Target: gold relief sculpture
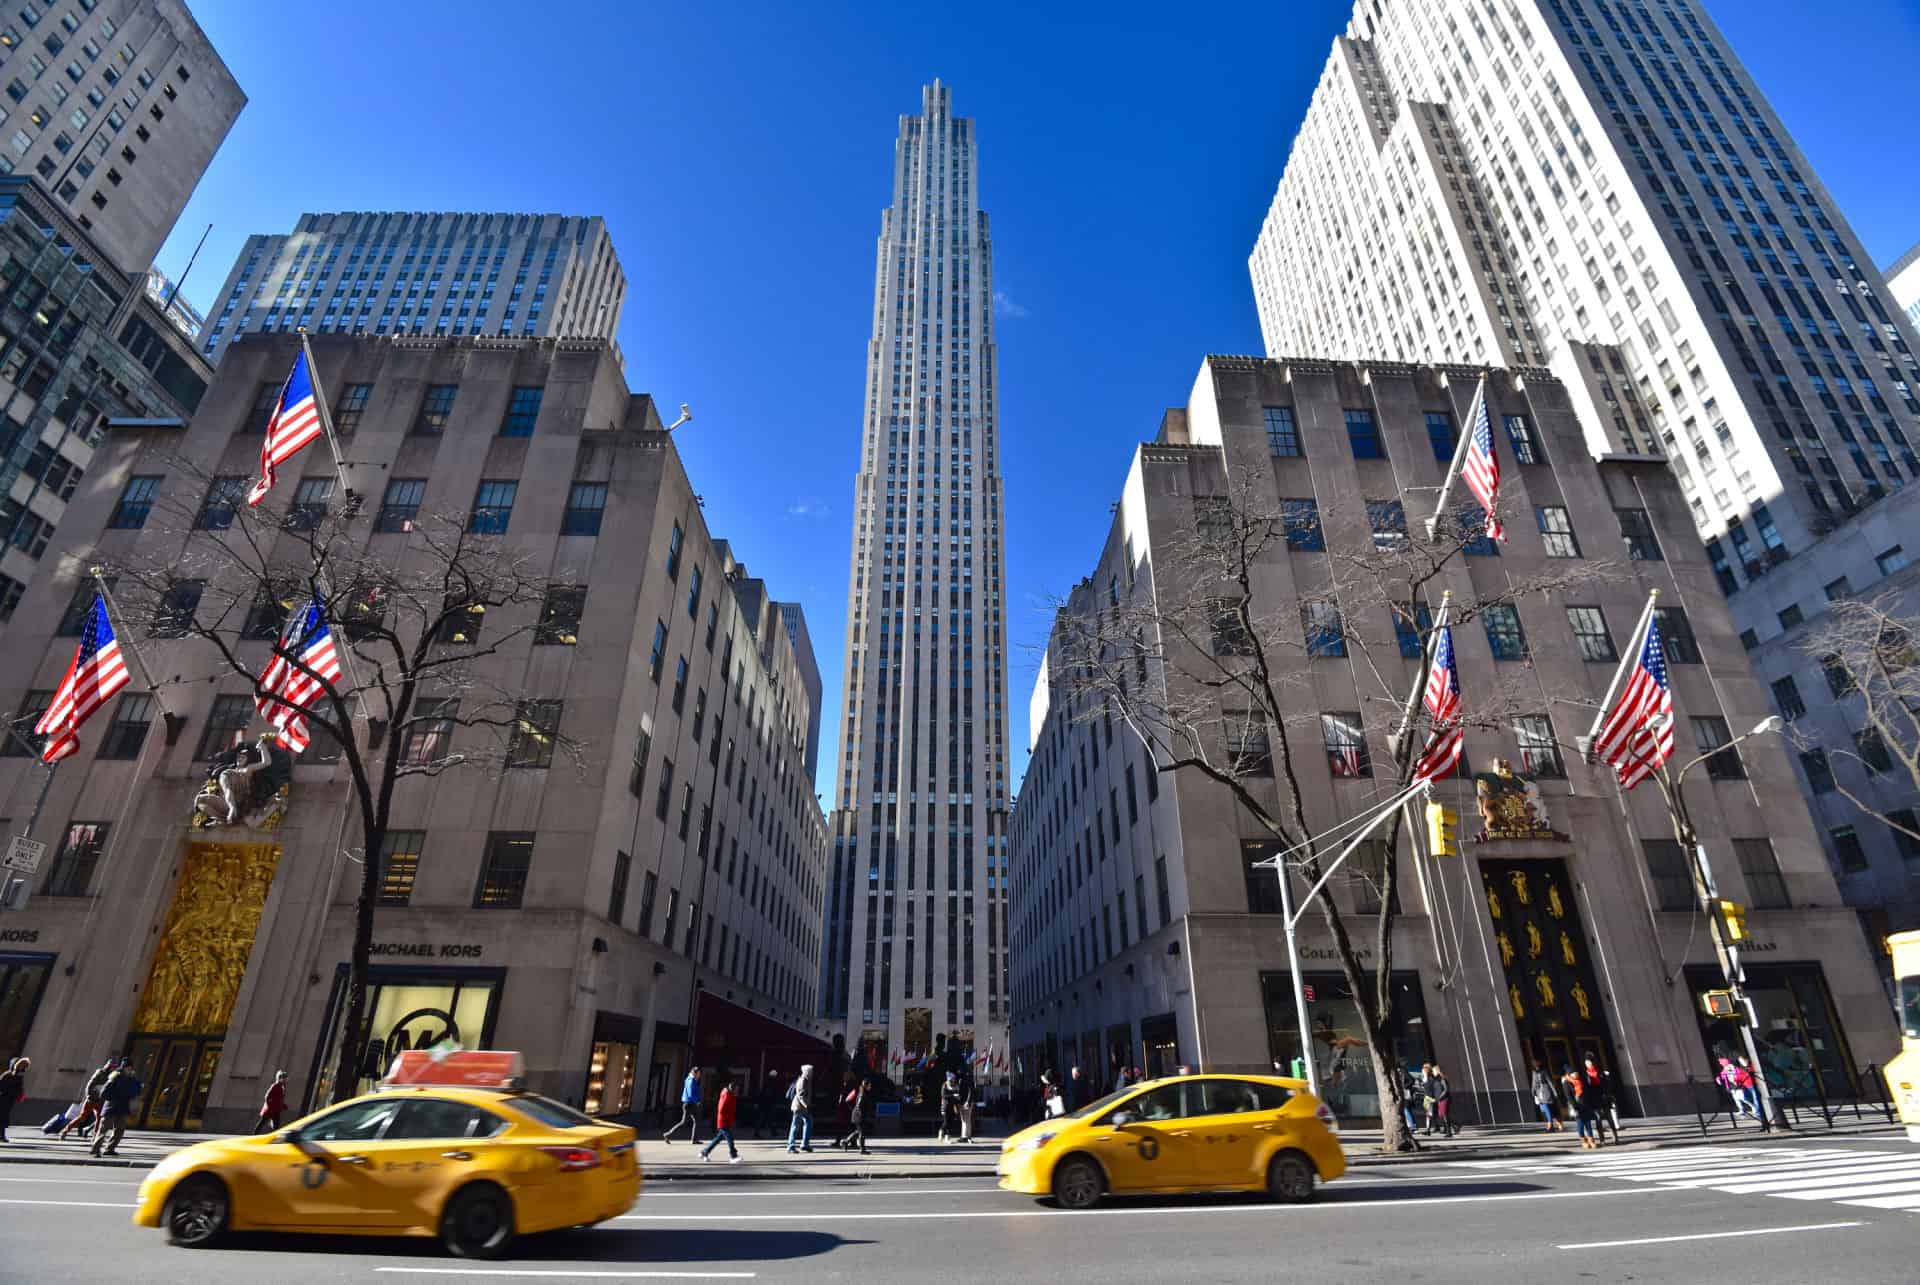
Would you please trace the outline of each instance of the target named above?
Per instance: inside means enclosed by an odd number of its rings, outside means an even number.
[[[224,1031],[242,981],[281,850],[278,844],[191,843],[133,1023],[134,1030],[204,1034]]]
[[[1534,984],[1541,1003],[1548,1007],[1552,1007],[1556,1004],[1555,993],[1550,978],[1542,971],[1534,974]]]
[[[1497,893],[1493,888],[1487,888],[1487,896],[1491,917],[1496,920],[1502,918],[1502,906]]]
[[[1509,997],[1512,1010],[1517,1021],[1524,1019],[1526,1014],[1521,994],[1516,984],[1509,983]]]
[[[1490,761],[1490,771],[1475,774],[1477,806],[1484,826],[1479,837],[1482,841],[1508,839],[1566,839],[1564,835],[1553,830],[1539,789],[1531,778],[1515,773],[1508,759],[1497,757]]]
[[[1526,873],[1519,870],[1514,870],[1509,873],[1509,881],[1514,890],[1518,903],[1523,906],[1532,904]]]
[[[1569,992],[1582,1020],[1591,1020],[1592,1015],[1589,995],[1578,981],[1575,981]]]
[[[1502,931],[1496,935],[1496,940],[1502,960],[1504,966],[1511,966],[1516,953],[1510,939],[1506,933]]]
[[[1559,942],[1562,958],[1565,965],[1572,967],[1577,965],[1577,957],[1573,943],[1568,933],[1562,931],[1559,935]]]
[[[1557,883],[1549,882],[1547,886],[1547,907],[1550,914],[1556,920],[1562,919],[1565,914],[1565,907],[1562,901]]]
[[[1533,923],[1529,922],[1525,925],[1528,942],[1528,954],[1530,959],[1538,959],[1544,951],[1544,944],[1542,936],[1538,929]]]

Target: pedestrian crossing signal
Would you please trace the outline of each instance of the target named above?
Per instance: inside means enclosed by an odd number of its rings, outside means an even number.
[[[1732,1018],[1737,1010],[1735,998],[1731,990],[1709,990],[1702,994],[1702,1005],[1708,1016],[1716,1018]]]
[[[1746,923],[1746,908],[1729,900],[1721,899],[1716,902],[1716,911],[1720,919],[1723,932],[1723,938],[1727,944],[1737,944],[1751,939],[1751,935]]]
[[[1458,811],[1437,803],[1429,803],[1426,809],[1431,854],[1437,856],[1447,855],[1460,856]]]

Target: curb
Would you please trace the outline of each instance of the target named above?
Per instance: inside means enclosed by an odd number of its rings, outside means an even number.
[[[688,1182],[719,1181],[892,1181],[913,1179],[997,1178],[997,1168],[955,1168],[932,1170],[922,1169],[904,1173],[870,1170],[811,1170],[784,1168],[757,1169],[726,1166],[704,1166],[699,1170],[675,1170],[669,1173],[643,1171],[644,1185],[651,1186]]]

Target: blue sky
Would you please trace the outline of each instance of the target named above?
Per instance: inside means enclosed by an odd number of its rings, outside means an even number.
[[[1331,0],[1092,6],[573,2],[551,33],[540,27],[541,7],[330,0],[322,9],[249,0],[192,0],[192,8],[252,99],[159,259],[176,275],[208,222],[214,229],[184,292],[204,307],[249,233],[287,230],[304,209],[526,210],[605,215],[630,282],[622,339],[630,385],[697,414],[679,443],[711,525],[780,596],[805,605],[827,691],[819,785],[831,803],[852,495],[879,212],[888,200],[895,123],[935,75],[952,85],[956,110],[979,120],[981,201],[993,220],[996,284],[1008,301],[998,326],[1015,780],[1024,766],[1027,700],[1052,597],[1069,589],[1095,559],[1134,444],[1152,435],[1163,407],[1183,403],[1204,353],[1261,350],[1245,262],[1315,79],[1352,6]],[[1920,5],[1913,0],[1710,0],[1710,9],[1879,263],[1920,239],[1920,136],[1913,128],[1910,87],[1920,71]]]

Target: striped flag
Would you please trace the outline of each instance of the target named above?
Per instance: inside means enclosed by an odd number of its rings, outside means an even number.
[[[97,594],[73,660],[34,729],[48,738],[41,752],[42,761],[52,764],[78,751],[77,729],[102,705],[131,680],[102,598]]]
[[[290,618],[276,651],[259,680],[261,692],[255,696],[255,703],[262,716],[279,731],[278,739],[294,754],[302,753],[311,741],[303,711],[310,708],[328,682],[336,682],[343,674],[335,644],[317,596],[303,614]]]
[[[1433,730],[1412,775],[1413,783],[1435,780],[1453,772],[1463,753],[1464,731],[1459,721],[1461,693],[1450,628],[1444,625],[1437,631],[1434,653],[1424,697]]]
[[[1594,753],[1615,769],[1622,790],[1630,790],[1671,756],[1674,748],[1674,711],[1665,658],[1657,618],[1650,618],[1644,642],[1633,670],[1613,706],[1607,712],[1593,746]]]
[[[306,350],[303,344],[268,422],[261,448],[261,475],[248,492],[247,504],[256,506],[275,485],[277,467],[292,457],[322,434],[322,424]]]
[[[1504,542],[1504,530],[1495,516],[1500,480],[1499,464],[1495,452],[1485,395],[1485,384],[1483,380],[1476,397],[1475,409],[1461,470],[1461,478],[1486,512],[1486,535],[1491,539]]]

